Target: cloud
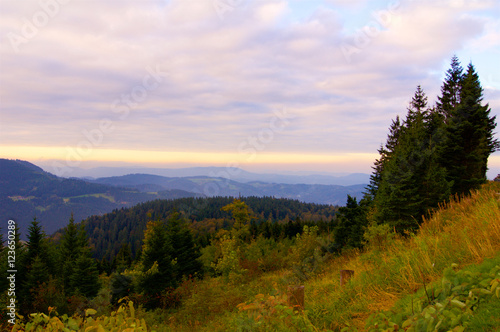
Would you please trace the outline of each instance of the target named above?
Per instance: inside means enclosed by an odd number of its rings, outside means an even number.
[[[385,2],[352,2],[363,15],[356,17],[357,33],[345,28],[349,18],[342,15],[354,11],[344,1],[302,2],[301,6],[314,6],[307,17],[296,19],[294,2],[285,0],[224,2],[229,5],[222,16],[212,1],[121,1],[86,2],[74,0],[53,9],[53,16],[36,1],[4,1],[0,21],[2,90],[0,115],[3,123],[0,134],[3,145],[73,146],[85,139],[84,131],[96,130],[103,119],[111,121],[115,129],[105,135],[99,147],[110,149],[209,151],[234,153],[241,142],[267,127],[274,110],[285,108],[295,115],[289,126],[266,146],[266,151],[297,153],[311,151],[319,154],[341,152],[372,153],[385,139],[388,125],[396,114],[403,115],[417,84],[421,84],[432,101],[439,92],[440,81],[453,53],[459,54],[468,48],[481,49],[482,58],[499,51],[498,23],[491,13],[494,1],[459,2],[403,1],[394,9]],[[44,12],[50,19],[28,38],[25,33]],[[490,105],[498,105],[499,95],[490,92]],[[355,51],[347,58],[342,45],[352,46]],[[13,34],[25,38],[18,45],[13,41]],[[152,77],[155,71],[160,73],[158,81]]]

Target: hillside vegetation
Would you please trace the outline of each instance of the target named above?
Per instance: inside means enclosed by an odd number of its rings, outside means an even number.
[[[499,257],[500,247],[500,184],[488,183],[468,197],[453,200],[436,211],[431,218],[424,220],[416,235],[406,236],[397,235],[390,228],[377,226],[369,228],[365,237],[367,248],[363,251],[353,250],[341,256],[331,255],[327,252],[318,250],[325,239],[307,231],[288,252],[295,260],[291,267],[265,273],[210,277],[200,281],[192,279],[185,280],[175,294],[179,300],[178,307],[149,311],[133,309],[132,303],[123,303],[121,309],[110,316],[125,315],[121,323],[129,319],[130,327],[140,321],[135,327],[146,326],[148,331],[306,331],[377,330],[374,326],[366,325],[366,321],[383,322],[380,311],[395,308],[401,322],[424,308],[430,296],[431,283],[443,279],[443,271],[447,270],[445,277],[450,275],[450,267],[461,268],[473,264],[480,264],[490,258]],[[459,321],[457,326],[466,326],[474,321],[476,313],[482,317],[481,321],[486,324],[496,316],[484,313],[483,307],[497,308],[500,300],[494,292],[469,310],[466,320]],[[288,304],[287,289],[291,285],[305,285],[305,305],[303,310],[296,310]],[[108,315],[102,307],[96,307],[96,311],[87,312],[88,319],[76,317],[72,322],[81,328],[98,322],[110,324],[104,316],[91,318],[100,311]],[[339,270],[355,270],[354,275],[344,287],[339,286]],[[53,318],[38,316],[31,317],[32,322],[37,319],[41,325],[56,321],[52,312]],[[493,287],[491,282],[481,286],[485,293]],[[60,317],[61,324],[68,327],[69,317]],[[494,321],[484,326],[496,326]]]

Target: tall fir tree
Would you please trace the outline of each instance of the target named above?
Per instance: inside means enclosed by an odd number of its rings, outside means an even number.
[[[69,222],[65,229],[60,241],[60,265],[60,274],[64,290],[67,294],[71,294],[74,290],[72,287],[71,279],[74,269],[74,263],[79,255],[80,247],[78,240],[78,230],[74,220],[73,214],[72,213]]]
[[[445,122],[448,122],[453,112],[460,102],[461,98],[462,82],[464,78],[463,69],[457,56],[453,55],[451,62],[451,68],[447,72],[445,81],[441,89],[441,96],[438,97],[438,101],[436,104],[438,112],[443,116]]]
[[[88,298],[92,298],[96,296],[100,288],[99,279],[99,275],[95,259],[92,258],[88,247],[83,247],[80,252],[75,261],[73,262],[74,266],[72,274],[69,276],[70,288],[71,291],[76,294],[80,294]]]
[[[26,253],[23,260],[23,264],[25,268],[26,277],[24,281],[22,289],[20,290],[21,296],[24,300],[24,306],[29,307],[33,300],[34,292],[42,284],[49,281],[50,277],[54,272],[54,267],[53,258],[50,254],[48,241],[40,223],[36,220],[36,216],[28,228],[28,240],[26,244]]]
[[[40,223],[36,220],[36,216],[28,228],[28,240],[26,244],[27,251],[26,254],[26,263],[29,267],[37,256],[46,264],[48,269],[51,274],[54,274],[55,264],[52,256],[50,251],[49,244],[47,237]]]
[[[161,306],[160,300],[162,292],[167,288],[175,286],[174,277],[174,270],[171,253],[172,247],[168,237],[166,225],[164,221],[159,220],[148,222],[147,227],[144,233],[144,237],[141,256],[141,268],[143,273],[140,281],[139,286],[143,293],[147,296],[148,302],[146,306],[150,308]]]
[[[39,256],[35,256],[31,263],[30,268],[26,276],[25,283],[24,281],[22,291],[26,293],[23,297],[23,300],[21,308],[25,313],[29,313],[33,310],[35,310],[34,304],[38,297],[38,293],[41,287],[44,287],[49,281],[51,277],[46,263]]]
[[[336,224],[337,224],[334,230],[334,240],[336,245],[340,248],[361,248],[363,245],[363,236],[365,228],[367,225],[367,221],[366,217],[367,207],[362,200],[359,204],[356,199],[349,195],[347,197],[346,207],[339,207]]]
[[[119,273],[120,273],[127,269],[131,267],[132,261],[132,255],[131,251],[130,246],[128,243],[124,243],[121,247],[115,258],[114,258],[112,266],[113,266],[115,271]]]
[[[439,150],[442,165],[447,169],[449,181],[453,181],[452,194],[466,194],[472,189],[476,189],[486,181],[487,162],[489,155],[499,148],[499,142],[494,137],[495,122],[496,117],[491,117],[488,104],[482,106],[482,97],[483,91],[477,74],[472,64],[468,65],[467,72],[461,82],[460,101],[452,111],[445,128],[445,138]]]
[[[370,200],[373,200],[377,194],[379,188],[382,181],[382,175],[384,171],[384,167],[391,158],[395,151],[399,143],[399,138],[401,134],[402,130],[402,124],[398,115],[395,120],[393,120],[389,129],[389,134],[385,145],[381,146],[378,150],[380,158],[376,160],[373,167],[372,166],[373,172],[370,178],[370,182],[367,187],[367,191],[365,197]]]
[[[401,233],[407,230],[415,230],[422,220],[422,216],[430,209],[437,207],[438,203],[449,194],[450,183],[445,180],[446,172],[436,161],[435,146],[432,133],[434,129],[432,112],[427,108],[427,97],[419,85],[409,106],[406,118],[400,130],[398,142],[392,153],[385,163],[378,191],[374,199],[374,218],[380,223],[388,223]]]
[[[69,223],[66,227],[64,233],[61,238],[60,245],[60,263],[61,269],[60,274],[66,295],[72,295],[76,293],[91,297],[96,295],[100,287],[98,280],[98,272],[96,262],[91,256],[91,251],[83,225],[78,226],[75,224],[73,215],[72,214]]]
[[[167,234],[168,240],[172,245],[171,257],[175,260],[175,263],[173,271],[175,280],[180,281],[183,277],[196,276],[202,269],[202,265],[198,260],[201,254],[194,244],[193,237],[185,221],[179,217],[179,213],[174,212],[167,222]]]

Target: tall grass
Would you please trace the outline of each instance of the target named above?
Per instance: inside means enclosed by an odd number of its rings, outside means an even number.
[[[309,298],[310,315],[315,318],[316,325],[326,329],[337,330],[348,324],[355,326],[362,331],[364,327],[364,321],[369,314],[377,310],[390,309],[399,298],[414,293],[428,283],[439,278],[442,274],[443,269],[454,263],[464,265],[480,263],[483,259],[493,257],[500,249],[500,203],[499,199],[500,185],[496,183],[489,183],[481,189],[464,198],[456,198],[433,213],[431,217],[424,221],[417,234],[408,238],[398,237],[386,244],[384,250],[370,249],[363,253],[359,253],[347,260],[341,258],[332,261],[325,276],[311,282],[308,287],[314,295],[314,289],[327,289],[329,284],[331,292],[324,292],[322,296]],[[340,290],[336,279],[339,269],[355,269],[356,273],[348,288]]]

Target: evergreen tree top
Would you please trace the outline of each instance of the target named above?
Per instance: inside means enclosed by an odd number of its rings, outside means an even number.
[[[441,89],[441,96],[438,96],[438,101],[436,104],[438,110],[446,119],[450,117],[453,110],[460,102],[460,96],[462,85],[462,81],[464,77],[463,69],[457,56],[453,55],[451,63],[451,68],[447,72],[445,80]]]

